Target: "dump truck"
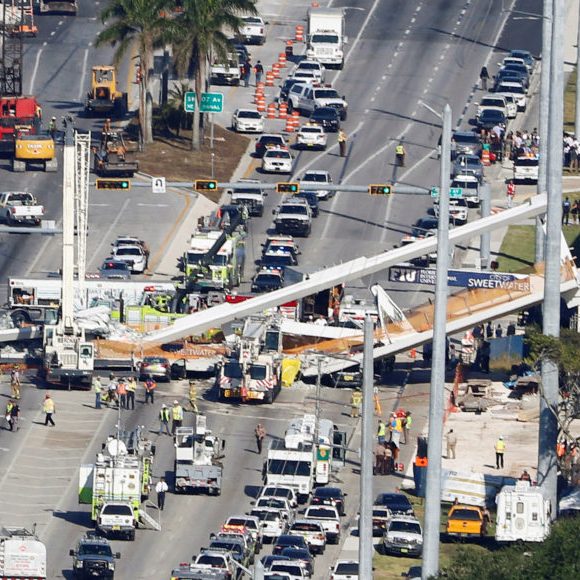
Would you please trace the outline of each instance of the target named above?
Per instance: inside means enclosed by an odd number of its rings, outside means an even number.
[[[128,108],[128,98],[127,93],[123,93],[118,90],[116,69],[112,66],[99,65],[92,68],[91,77],[91,90],[88,92],[85,107],[85,112],[89,115],[112,115],[121,116],[125,114]]]
[[[129,159],[126,156],[131,153],[131,149],[125,140],[121,131],[109,131],[103,133],[100,146],[94,148],[94,173],[101,177],[133,177],[135,173],[139,171],[139,165],[137,160]]]
[[[21,527],[0,527],[0,580],[47,580],[47,564],[46,547],[37,537],[34,530],[30,531]]]
[[[16,135],[14,157],[12,163],[12,170],[15,172],[23,172],[27,170],[32,166],[41,166],[45,172],[56,172],[58,168],[55,145],[53,137],[48,133],[25,133],[19,130]]]
[[[2,192],[0,195],[0,214],[4,221],[9,225],[20,224],[39,225],[44,213],[44,208],[37,200],[34,195],[28,192]]]
[[[142,502],[149,497],[152,474],[152,466],[155,448],[150,441],[142,437],[141,429],[128,432],[121,432],[114,436],[109,437],[102,450],[97,456],[95,464],[81,465],[79,483],[79,504],[91,504],[91,518],[95,523],[96,529],[105,535],[117,536],[131,541],[135,540],[135,533],[139,521],[156,529],[160,529],[158,523],[149,516],[142,507]]]
[[[210,495],[220,496],[222,482],[223,466],[221,462],[226,442],[214,435],[207,428],[207,420],[204,415],[196,414],[195,427],[177,427],[175,435],[175,493],[201,490],[205,491]]]

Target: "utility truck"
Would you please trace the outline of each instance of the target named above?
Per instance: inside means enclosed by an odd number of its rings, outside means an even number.
[[[80,469],[79,494],[79,504],[91,504],[91,518],[95,523],[97,530],[106,535],[118,536],[131,541],[135,540],[135,532],[140,522],[160,530],[156,521],[145,512],[142,503],[149,495],[152,475],[151,471],[155,449],[151,442],[143,437],[140,428],[130,432],[120,432],[108,438],[94,464],[82,465]]]
[[[223,466],[221,462],[226,442],[214,435],[207,428],[207,421],[204,415],[196,414],[195,427],[180,427],[176,428],[175,447],[175,493],[201,490],[206,491],[210,495],[220,496],[222,482]]]
[[[37,537],[34,530],[30,531],[23,528],[6,526],[0,528],[0,580],[46,580],[47,576],[46,568],[47,564],[46,547]]]
[[[543,542],[549,534],[551,525],[550,508],[550,502],[544,498],[540,489],[536,487],[531,487],[529,481],[517,481],[514,486],[504,486],[496,498],[497,509],[495,539],[499,542]]]
[[[345,17],[343,8],[310,8],[308,14],[308,41],[306,55],[309,60],[316,60],[322,64],[327,68],[333,68],[342,69],[344,64],[344,46],[347,41],[345,34]]]
[[[39,225],[44,213],[44,207],[39,203],[34,195],[28,192],[2,192],[0,195],[0,208],[1,214],[5,222],[9,225],[20,224]]]

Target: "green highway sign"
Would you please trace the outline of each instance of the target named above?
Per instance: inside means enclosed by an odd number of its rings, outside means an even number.
[[[449,193],[449,197],[452,199],[460,199],[463,197],[462,192],[462,188],[450,188]],[[431,197],[436,199],[439,195],[439,188],[437,187],[432,187],[430,191]]]
[[[184,108],[185,112],[189,113],[193,113],[195,111],[196,97],[196,93],[194,92],[187,92],[185,93],[184,104]]]
[[[210,92],[208,93],[202,93],[201,97],[200,110],[203,113],[219,113],[223,112],[224,98],[224,93]]]

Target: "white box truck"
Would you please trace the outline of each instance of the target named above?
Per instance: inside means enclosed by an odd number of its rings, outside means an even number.
[[[504,486],[496,498],[497,508],[495,539],[499,542],[513,542],[517,541],[534,542],[543,542],[549,534],[551,522],[550,515],[550,502],[544,498],[539,488],[530,486],[528,481],[517,481],[514,486]]]
[[[36,537],[35,533],[22,528],[10,527],[0,527],[0,578],[15,580],[46,580],[47,576],[46,569],[46,546]]]
[[[311,8],[308,13],[308,42],[306,55],[309,60],[316,60],[322,64],[327,68],[333,68],[342,69],[344,62],[344,46],[347,41],[345,34],[345,21],[344,10],[341,8]]]

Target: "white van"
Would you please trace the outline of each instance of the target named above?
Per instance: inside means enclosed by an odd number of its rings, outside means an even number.
[[[537,183],[538,181],[539,165],[539,158],[536,156],[522,156],[515,159],[513,170],[513,176],[514,182],[528,182]]]

